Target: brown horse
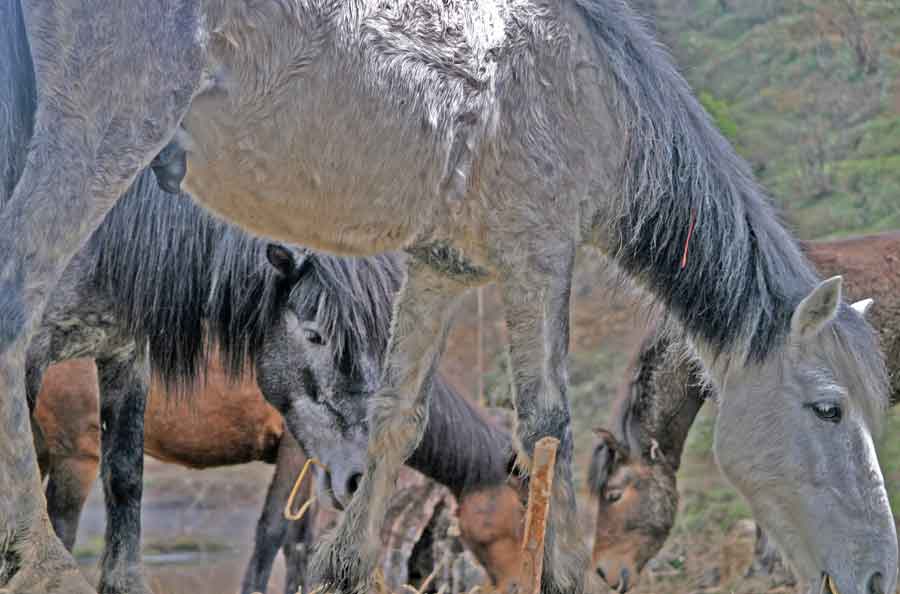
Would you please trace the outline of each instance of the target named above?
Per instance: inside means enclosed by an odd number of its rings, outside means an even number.
[[[281,415],[267,403],[253,381],[231,382],[212,356],[207,371],[207,382],[198,386],[195,397],[176,400],[167,397],[165,389],[156,381],[152,386],[145,415],[144,453],[161,461],[198,469],[260,461],[277,465],[259,521],[253,552],[244,577],[242,590],[244,594],[265,590],[279,546],[285,556],[287,570],[285,591],[294,594],[302,584],[311,527],[305,518],[297,523],[286,522],[281,515],[294,479],[307,459],[302,449],[285,429]],[[39,459],[42,475],[48,477],[47,496],[49,513],[55,530],[69,550],[73,548],[82,509],[98,473],[100,462],[100,402],[96,367],[91,359],[74,359],[51,366],[45,376],[35,412]],[[306,482],[297,497],[301,502],[309,498],[311,482]]]
[[[287,571],[285,593],[293,594],[304,584],[306,557],[313,539],[313,513],[294,523],[283,520],[282,513],[295,477],[307,459],[304,453],[285,428],[281,415],[265,401],[254,381],[230,382],[217,357],[208,357],[206,380],[190,398],[168,399],[164,386],[154,381],[145,413],[145,454],[161,461],[198,469],[260,461],[277,465],[258,524],[254,548],[242,583],[242,594],[265,590],[279,546],[285,555]],[[98,379],[95,365],[91,359],[74,359],[50,366],[44,377],[33,424],[42,476],[47,477],[48,508],[54,529],[70,551],[74,545],[81,512],[98,472],[101,458]],[[520,485],[506,485],[481,488],[475,486],[459,496],[458,513],[462,544],[468,547],[501,591],[518,578],[523,512]],[[311,494],[311,481],[306,482],[295,500],[304,502]],[[442,454],[453,456],[453,447],[446,447]],[[447,482],[455,483],[453,473],[446,474]],[[409,493],[398,492],[397,497],[410,497]],[[422,478],[433,491],[432,481]],[[453,492],[442,489],[448,498]]]
[[[687,354],[683,344],[652,328],[645,337],[629,367],[627,379],[615,406],[610,430],[598,429],[599,442],[593,454],[589,475],[592,494],[597,498],[598,511],[593,554],[593,566],[623,592],[633,585],[641,569],[662,547],[674,523],[678,500],[676,477],[687,434],[706,396],[699,370]],[[829,241],[807,242],[805,248],[808,256],[822,274],[841,274],[845,276],[849,296],[855,299],[874,298],[874,306],[865,314],[879,333],[891,380],[891,403],[900,401],[900,231]],[[764,539],[757,543],[757,563],[769,568],[778,565],[777,556]],[[624,571],[630,578],[625,585],[615,581]],[[865,309],[869,303],[859,302],[856,308]]]

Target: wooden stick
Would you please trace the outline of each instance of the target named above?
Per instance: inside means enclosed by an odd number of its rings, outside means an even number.
[[[546,525],[551,501],[556,455],[560,440],[550,437],[545,437],[538,441],[535,447],[530,478],[529,495],[522,548],[519,582],[522,594],[540,594]]]

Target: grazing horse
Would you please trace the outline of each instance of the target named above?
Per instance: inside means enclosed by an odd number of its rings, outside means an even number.
[[[209,357],[204,385],[187,399],[174,401],[166,397],[166,388],[159,380],[152,383],[145,413],[144,453],[165,462],[196,468],[246,463],[257,460],[277,464],[256,532],[254,547],[242,584],[242,594],[265,591],[278,547],[285,553],[287,571],[285,593],[294,594],[304,582],[307,555],[313,534],[308,515],[298,522],[287,522],[281,518],[290,488],[307,457],[289,434],[284,432],[282,417],[265,400],[256,385],[249,378],[235,385],[213,357]],[[95,365],[90,360],[77,359],[50,366],[45,374],[35,414],[42,474],[48,475],[47,498],[52,524],[69,551],[74,545],[80,514],[98,470],[100,455],[99,395]],[[430,426],[436,430],[420,446],[410,463],[421,472],[444,483],[468,510],[490,488],[508,494],[500,511],[514,517],[522,517],[521,504],[513,487],[501,487],[506,468],[501,457],[490,455],[491,449],[512,452],[505,430],[486,420],[439,377],[433,386],[437,394],[431,401]],[[487,534],[480,517],[463,513],[459,519],[463,539],[495,581],[516,579],[518,568],[500,564],[489,551],[504,546],[520,547],[510,534]],[[309,480],[296,500],[308,499]]]
[[[401,255],[348,259],[302,252],[258,240],[210,215],[186,196],[165,196],[148,170],[115,206],[60,278],[27,358],[29,395],[36,400],[44,371],[50,363],[78,357],[95,357],[100,385],[101,460],[107,516],[106,550],[101,562],[101,593],[148,591],[140,565],[140,508],[143,450],[167,459],[178,446],[171,438],[144,444],[144,419],[151,368],[166,390],[196,395],[193,383],[209,369],[213,346],[218,351],[219,371],[234,379],[250,368],[264,397],[280,414],[305,451],[319,459],[329,469],[318,482],[340,508],[346,504],[365,468],[366,412],[376,387],[388,339],[392,302],[402,280]],[[460,496],[467,488],[505,483],[511,450],[509,435],[484,421],[466,400],[436,380],[429,410],[429,435],[420,441],[408,463]],[[77,479],[51,471],[47,489],[50,510],[63,510],[74,495],[64,487]],[[51,518],[65,544],[71,547],[77,525],[68,513]],[[150,421],[173,420],[155,411]],[[290,488],[288,475],[276,487]],[[162,436],[167,430],[151,425]]]
[[[599,440],[593,454],[589,474],[590,489],[597,500],[598,510],[592,562],[605,576],[618,576],[625,573],[631,577],[628,585],[612,584],[623,590],[635,584],[642,568],[662,547],[674,524],[678,501],[676,477],[688,432],[705,399],[713,396],[705,386],[693,361],[689,359],[684,345],[675,343],[654,329],[645,337],[632,361],[611,421],[612,430],[597,429]],[[900,231],[835,240],[808,242],[803,247],[820,272],[846,275],[849,296],[862,300],[854,306],[865,312],[873,298],[874,306],[865,314],[879,333],[882,348],[886,354],[891,384],[891,403],[900,402]],[[760,531],[756,549],[758,570],[766,571],[779,565],[777,553]]]
[[[541,588],[546,593],[582,591],[588,562],[579,534],[571,472],[572,436],[566,392],[570,284],[576,248],[597,246],[677,320],[723,402],[716,453],[724,471],[745,494],[776,477],[786,486],[774,494],[782,503],[767,527],[787,546],[810,589],[831,582],[844,594],[894,588],[897,570],[896,534],[872,442],[886,399],[886,375],[871,327],[842,300],[840,277],[821,281],[779,221],[748,169],[715,127],[662,50],[624,0],[301,0],[179,0],[111,4],[97,0],[4,0],[0,44],[5,59],[0,84],[6,169],[0,223],[0,433],[0,531],[5,569],[0,583],[17,592],[89,592],[74,573],[74,562],[48,529],[25,406],[25,357],[51,290],[73,256],[135,177],[164,150],[153,169],[170,189],[185,170],[184,186],[205,206],[255,233],[340,254],[365,255],[407,250],[405,285],[397,298],[378,396],[369,410],[368,446],[346,455],[369,460],[346,512],[311,561],[318,582],[343,592],[369,592],[385,505],[404,460],[411,456],[426,427],[431,381],[458,297],[471,287],[497,281],[505,307],[517,422],[516,441],[523,467],[540,437],[560,439]],[[776,445],[787,455],[757,471]],[[276,254],[282,271],[292,269],[291,258]],[[745,444],[762,441],[770,448],[752,453]]]

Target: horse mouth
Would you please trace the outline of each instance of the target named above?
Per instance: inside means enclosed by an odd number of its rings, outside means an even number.
[[[344,512],[344,506],[335,495],[332,486],[332,480],[331,473],[327,471],[323,473],[322,488],[322,495],[325,495],[333,508],[340,512]]]

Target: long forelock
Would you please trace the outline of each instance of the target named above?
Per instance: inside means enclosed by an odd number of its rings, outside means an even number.
[[[332,346],[336,362],[349,360],[354,366],[360,362],[359,355],[364,354],[381,362],[389,340],[394,298],[402,280],[402,257],[398,254],[387,254],[366,258],[332,256],[324,254],[315,254],[311,259],[312,269],[294,288],[290,298],[293,303],[304,311],[313,312],[322,332]]]

